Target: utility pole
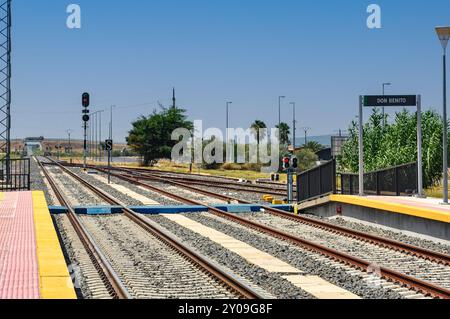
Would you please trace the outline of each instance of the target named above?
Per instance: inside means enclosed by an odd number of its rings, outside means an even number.
[[[0,121],[0,152],[5,155],[0,159],[2,165],[1,170],[5,164],[6,178],[6,183],[9,184],[11,180],[11,168],[10,164],[11,158],[11,138],[10,134],[11,126],[11,116],[10,112],[11,102],[11,0],[1,0],[0,3],[0,57],[1,55],[0,64],[0,112],[1,116]]]
[[[69,156],[70,158],[72,154],[71,139],[71,133],[74,132],[70,129],[66,131],[68,135],[69,149]]]
[[[173,100],[172,108],[175,109],[176,107],[176,101],[175,92],[175,88],[173,88],[173,95],[172,102]]]
[[[305,147],[308,141],[307,140],[308,131],[312,129],[309,127],[303,127],[302,130],[303,130],[305,135],[304,134],[305,138]]]

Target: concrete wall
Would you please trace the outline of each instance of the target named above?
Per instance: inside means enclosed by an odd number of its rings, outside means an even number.
[[[450,240],[450,224],[448,223],[431,220],[407,215],[379,210],[360,206],[346,204],[342,204],[334,202],[330,202],[321,206],[306,209],[304,212],[308,214],[319,216],[327,218],[341,215],[344,216],[349,217],[379,225],[390,227],[400,230],[413,232],[446,240]],[[337,213],[341,210],[341,214]]]

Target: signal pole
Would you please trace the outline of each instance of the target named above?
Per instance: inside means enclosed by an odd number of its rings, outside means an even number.
[[[84,171],[86,171],[87,165],[87,124],[88,123],[90,119],[89,112],[88,108],[90,104],[90,95],[87,93],[83,93],[82,97],[83,115],[82,120],[83,118],[84,126],[84,141],[83,162],[83,167]]]

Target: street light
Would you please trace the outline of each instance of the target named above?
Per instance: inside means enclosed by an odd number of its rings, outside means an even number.
[[[450,38],[450,27],[436,27],[436,32],[440,41],[442,45],[443,51],[443,123],[444,127],[443,138],[443,176],[444,188],[443,192],[444,198],[444,204],[449,204],[448,187],[448,133],[447,112],[447,108],[446,101],[447,103],[446,88],[446,50],[448,42]]]
[[[278,107],[279,105],[279,113],[278,128],[280,128],[281,124],[281,99],[287,98],[284,96],[279,96],[278,100],[279,104]]]
[[[383,83],[382,86],[383,87],[382,92],[383,97],[385,94],[385,87],[387,86],[391,86],[392,84],[388,82],[389,83]],[[384,128],[386,124],[385,121],[385,108],[383,105],[382,109],[383,121],[383,126]]]
[[[293,106],[293,151],[295,155],[296,145],[296,103],[294,102],[289,103]]]
[[[110,130],[109,134],[110,140],[113,140],[113,109],[117,107],[115,105],[111,105],[110,108]],[[112,158],[111,156],[111,160],[112,162]]]
[[[229,142],[228,128],[229,130],[229,105],[233,104],[231,103],[233,102],[226,102],[226,143],[227,147],[231,147],[229,145],[230,140]],[[228,162],[231,162],[230,157],[231,159],[231,150],[229,149],[227,150],[228,158]]]

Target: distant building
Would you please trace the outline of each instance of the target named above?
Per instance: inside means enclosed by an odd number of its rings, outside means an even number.
[[[42,144],[44,140],[44,137],[29,137],[24,139],[25,149],[26,155],[31,156],[35,154],[36,152],[44,150]]]

